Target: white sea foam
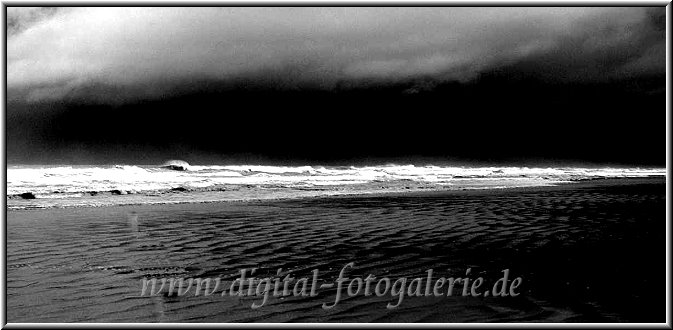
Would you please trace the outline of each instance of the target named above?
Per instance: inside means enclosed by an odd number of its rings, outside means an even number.
[[[111,166],[9,166],[7,170],[7,193],[9,197],[29,192],[35,195],[34,203],[49,205],[48,200],[62,199],[61,203],[77,205],[89,203],[81,200],[100,192],[114,191],[118,194],[146,194],[169,191],[175,188],[184,188],[188,191],[229,190],[239,191],[237,187],[243,187],[246,193],[228,194],[229,198],[255,196],[261,198],[268,195],[274,198],[296,195],[296,189],[316,189],[313,193],[301,192],[301,196],[325,195],[358,192],[394,191],[398,189],[488,189],[514,187],[544,186],[580,180],[607,178],[665,176],[665,168],[639,168],[519,167],[471,167],[392,165],[355,167],[238,165],[190,166],[187,171],[175,171],[154,166],[115,165]],[[146,202],[142,198],[138,203]]]

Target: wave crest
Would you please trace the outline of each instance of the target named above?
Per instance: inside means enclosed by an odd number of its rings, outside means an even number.
[[[165,166],[116,165],[107,167],[93,166],[10,166],[7,170],[7,194],[10,199],[20,199],[21,194],[32,193],[37,200],[52,199],[67,199],[134,194],[159,195],[169,192],[194,192],[234,190],[242,187],[258,191],[342,191],[351,190],[356,186],[366,185],[368,192],[394,187],[410,189],[457,189],[463,187],[487,189],[526,186],[543,186],[575,181],[607,178],[664,176],[667,170],[652,168],[607,168],[550,167],[544,168],[512,167],[456,167],[401,165],[368,166],[354,167],[234,165],[192,166],[177,162],[175,166],[187,166],[185,171],[166,170]]]

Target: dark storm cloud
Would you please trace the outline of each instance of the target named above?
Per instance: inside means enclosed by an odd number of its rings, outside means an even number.
[[[500,68],[513,68],[551,79],[576,81],[609,79],[663,73],[665,64],[664,8],[76,8],[68,10],[8,8],[8,96],[10,100],[33,101],[78,98],[105,102],[142,97],[160,97],[173,91],[205,88],[205,82],[264,81],[279,88],[294,88],[306,86],[322,89],[351,84],[411,81],[423,81],[408,92],[432,88],[434,84],[449,81],[470,81],[482,73]]]

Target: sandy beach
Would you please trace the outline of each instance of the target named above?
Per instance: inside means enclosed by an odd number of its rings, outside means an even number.
[[[644,178],[589,181],[552,187],[330,197],[268,201],[162,205],[148,205],[7,211],[7,322],[664,322],[665,278],[661,273],[665,252],[665,178]],[[271,298],[263,308],[251,309],[256,297],[202,296],[141,296],[141,280],[150,277],[219,277],[228,281],[238,277],[240,269],[257,268],[258,276],[274,276],[279,268],[292,274],[309,276],[317,268],[323,281],[334,280],[349,261],[355,263],[348,276],[424,277],[428,268],[442,276],[463,276],[467,269],[488,281],[498,279],[504,269],[523,279],[518,297],[407,297],[397,309],[385,308],[392,296],[348,296],[334,309],[324,310],[321,304],[334,301],[335,289],[320,290],[316,297]]]

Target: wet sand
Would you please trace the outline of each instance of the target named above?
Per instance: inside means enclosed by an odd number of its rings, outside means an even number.
[[[665,322],[665,182],[664,178],[599,180],[555,187],[356,196],[271,201],[7,211],[7,321],[12,322]],[[348,276],[424,277],[429,268],[438,276],[462,276],[469,267],[473,274],[495,282],[504,268],[523,279],[518,297],[406,297],[398,309],[386,309],[386,304],[397,300],[392,296],[346,297],[335,309],[323,310],[321,304],[334,302],[334,289],[321,290],[317,297],[272,298],[262,309],[249,308],[258,297],[186,296],[140,297],[142,277],[219,277],[233,281],[241,268],[258,268],[257,276],[275,275],[278,268],[309,278],[313,269],[319,269],[321,279],[330,282],[349,261],[355,263]]]

